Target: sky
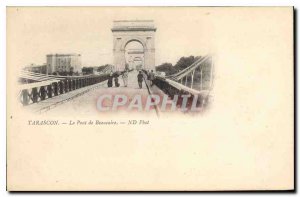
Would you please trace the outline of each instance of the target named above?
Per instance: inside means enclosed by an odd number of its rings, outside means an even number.
[[[199,8],[182,8],[140,7],[138,8],[128,7],[26,7],[10,7],[7,11],[7,20],[8,52],[12,51],[16,63],[24,66],[32,63],[41,64],[46,62],[46,54],[57,53],[78,53],[82,55],[82,66],[99,66],[105,64],[112,64],[113,60],[113,44],[111,28],[114,20],[153,20],[157,29],[155,37],[156,59],[156,65],[166,62],[176,63],[180,57],[194,55],[205,55],[211,51],[211,35],[210,10]]]

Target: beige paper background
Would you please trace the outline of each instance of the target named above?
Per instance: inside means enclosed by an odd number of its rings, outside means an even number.
[[[246,190],[294,189],[294,177],[293,94],[293,7],[226,7],[222,8],[180,7],[121,8],[81,7],[50,8],[8,7],[7,12],[7,134],[7,187],[9,191],[20,190]],[[213,52],[215,56],[215,77],[213,95],[214,99],[211,108],[204,114],[196,116],[173,114],[158,117],[144,116],[152,123],[147,126],[79,126],[75,127],[57,126],[27,126],[27,120],[59,119],[64,120],[76,119],[129,120],[128,115],[123,112],[111,115],[71,113],[67,116],[61,114],[49,115],[45,114],[37,115],[25,110],[16,100],[17,90],[16,75],[23,65],[27,55],[34,56],[33,51],[46,50],[44,46],[34,43],[34,50],[25,50],[24,46],[31,45],[30,40],[42,26],[31,31],[26,28],[26,23],[40,23],[45,15],[52,19],[50,24],[44,24],[45,28],[54,24],[66,13],[75,20],[88,13],[89,17],[105,16],[118,19],[122,17],[148,18],[156,20],[167,20],[169,24],[163,31],[167,31],[170,38],[175,34],[170,27],[189,21],[200,21],[193,31],[182,32],[187,36],[170,39],[175,41],[189,43],[180,47],[166,39],[158,38],[160,44],[156,46],[157,53],[164,45],[168,45],[170,54],[181,52],[184,46],[187,53],[198,51],[200,55]],[[44,45],[52,45],[50,34],[44,35]],[[141,119],[141,114],[130,114],[130,119]],[[102,19],[104,24],[112,21]]]

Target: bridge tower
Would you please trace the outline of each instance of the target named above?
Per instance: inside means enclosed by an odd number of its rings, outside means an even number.
[[[155,36],[156,28],[153,20],[119,20],[117,21],[113,21],[113,26],[111,30],[113,35],[113,47],[114,65],[116,70],[125,70],[126,60],[125,56],[126,54],[126,46],[131,42],[137,42],[141,44],[143,49],[142,48],[143,58],[143,69],[150,70],[155,70]],[[141,50],[135,54],[131,53],[133,59],[141,56]]]

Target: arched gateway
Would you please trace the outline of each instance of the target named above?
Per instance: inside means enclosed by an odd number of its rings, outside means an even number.
[[[112,30],[113,36],[113,43],[114,65],[116,70],[124,70],[126,65],[130,68],[142,68],[148,70],[155,70],[155,34],[156,30],[153,20],[120,20],[118,21],[114,21]]]

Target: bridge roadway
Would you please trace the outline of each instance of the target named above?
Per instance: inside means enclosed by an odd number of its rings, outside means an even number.
[[[154,89],[156,95],[158,90],[159,94],[164,94],[158,88],[154,87],[150,88],[150,92],[147,88],[145,81],[143,81],[143,85],[142,89],[139,88],[137,80],[138,71],[133,71],[128,73],[128,86],[124,88],[124,84],[121,75],[119,78],[120,87],[107,88],[107,81],[90,86],[78,89],[65,94],[60,95],[32,105],[28,106],[31,110],[41,113],[45,113],[51,115],[57,115],[61,116],[73,114],[80,115],[94,115],[102,112],[97,108],[97,101],[100,96],[105,94],[112,95],[126,95],[128,99],[128,102],[132,100],[134,96],[139,94],[143,98],[147,98],[147,96],[153,92]],[[155,110],[153,107],[148,114],[151,116],[154,115],[159,115],[159,109]],[[112,103],[106,102],[104,107],[112,107]],[[124,107],[119,107],[118,113],[122,112]],[[146,99],[142,99],[142,101],[144,104]]]

